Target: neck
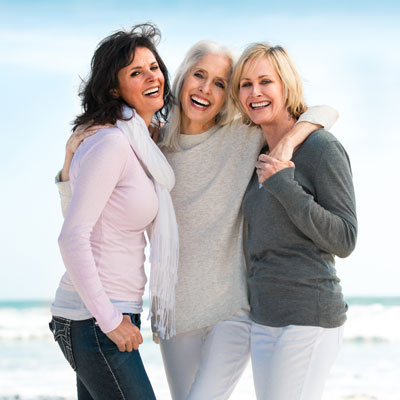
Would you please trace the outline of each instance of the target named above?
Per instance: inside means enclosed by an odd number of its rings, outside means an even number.
[[[147,127],[149,127],[150,124],[152,120],[153,114],[149,115],[141,115],[139,114],[144,121]]]
[[[205,123],[191,120],[184,114],[182,113],[181,131],[183,134],[192,135],[204,133],[215,125],[215,121],[211,120]]]
[[[262,124],[261,127],[262,130],[270,151],[274,149],[281,139],[292,129],[295,124],[296,120],[290,116],[286,112],[286,115],[282,117],[277,120],[267,124]]]

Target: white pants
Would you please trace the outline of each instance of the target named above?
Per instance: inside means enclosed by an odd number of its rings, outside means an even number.
[[[247,364],[250,354],[250,338],[251,322],[248,310],[242,309],[229,320],[219,322],[213,326],[180,334],[168,340],[161,340],[161,351],[171,394],[173,400],[220,400],[229,398]]]
[[[290,325],[282,328],[276,328],[260,325],[253,322],[251,330],[251,352],[254,382],[258,400],[321,400],[326,379],[341,347],[343,332],[343,327],[328,329],[319,327]]]

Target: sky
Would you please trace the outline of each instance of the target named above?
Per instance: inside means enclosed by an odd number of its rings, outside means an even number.
[[[393,1],[279,1],[163,1],[107,0],[87,1],[48,1],[0,0],[0,109],[2,120],[0,155],[0,180],[2,188],[0,196],[0,300],[21,299],[51,299],[64,269],[57,243],[62,221],[58,195],[53,179],[63,162],[65,143],[70,134],[72,120],[80,111],[80,102],[77,94],[81,80],[88,74],[91,58],[97,43],[112,32],[138,23],[150,21],[158,25],[163,35],[158,49],[172,76],[187,50],[198,40],[209,39],[229,45],[238,55],[249,42],[262,41],[283,45],[292,56],[304,81],[306,98],[308,105],[329,104],[339,111],[340,117],[332,130],[345,147],[351,159],[358,206],[359,232],[357,248],[349,258],[337,261],[337,269],[346,296],[400,296],[400,265],[397,254],[400,221],[398,207],[400,193],[397,155],[400,144],[397,122],[400,61],[400,3]]]

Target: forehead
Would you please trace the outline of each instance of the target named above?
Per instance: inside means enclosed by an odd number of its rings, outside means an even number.
[[[272,64],[266,56],[262,56],[246,61],[244,65],[242,70],[241,79],[245,79],[251,77],[257,77],[265,75],[277,76],[276,70]]]
[[[155,55],[153,54],[151,50],[146,47],[137,47],[135,50],[135,54],[131,64],[141,62],[152,62],[156,61]]]
[[[211,54],[211,53],[204,56],[194,65],[193,69],[200,69],[205,70],[208,74],[217,76],[222,77],[228,79],[231,71],[232,66],[230,58],[228,56],[220,54]]]

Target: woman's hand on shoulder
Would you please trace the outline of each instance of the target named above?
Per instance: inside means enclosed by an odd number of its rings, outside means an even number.
[[[295,167],[295,164],[291,161],[283,161],[275,158],[270,155],[266,154],[261,154],[258,159],[256,163],[256,170],[258,177],[258,181],[260,185],[270,177],[279,171],[286,168]]]
[[[143,339],[138,327],[132,323],[130,315],[123,315],[123,320],[117,328],[106,334],[109,339],[117,345],[119,351],[124,352],[130,352],[139,348],[139,345],[143,343]]]
[[[67,141],[66,146],[65,158],[63,168],[62,167],[60,178],[62,182],[69,180],[69,169],[75,152],[84,139],[96,133],[97,130],[109,127],[110,125],[96,125],[89,127],[86,125],[81,125],[71,134]]]
[[[74,131],[68,139],[66,145],[66,152],[73,155],[77,149],[84,139],[96,133],[97,130],[107,128],[112,125],[96,125],[88,127],[88,125],[81,125]]]

